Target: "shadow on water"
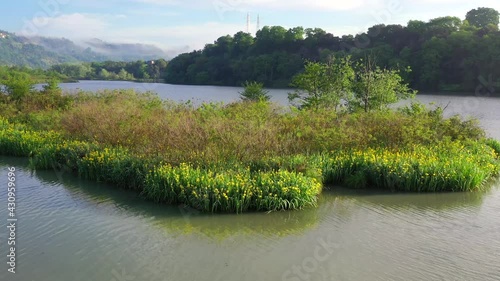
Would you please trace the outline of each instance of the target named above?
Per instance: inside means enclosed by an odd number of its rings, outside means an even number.
[[[462,192],[422,193],[414,193],[394,192],[371,190],[355,190],[342,187],[331,187],[324,193],[326,197],[342,198],[347,199],[353,199],[364,205],[375,205],[384,208],[390,208],[402,210],[420,209],[433,210],[437,211],[442,210],[451,210],[456,208],[473,207],[480,207],[483,203],[483,199],[498,185],[498,181],[489,184],[490,188],[488,188],[484,191],[470,192]]]
[[[319,213],[317,208],[310,208],[299,211],[294,211],[263,213],[225,214],[211,214],[203,213],[182,205],[177,206],[155,203],[141,198],[137,192],[123,190],[107,184],[84,180],[70,173],[64,173],[52,170],[46,171],[31,171],[28,166],[29,160],[22,158],[0,157],[0,166],[11,165],[26,172],[40,181],[41,185],[60,188],[63,192],[65,197],[69,197],[71,202],[67,202],[62,204],[77,205],[81,208],[93,208],[97,207],[110,214],[123,213],[129,216],[142,217],[146,222],[171,234],[202,234],[213,239],[221,239],[236,234],[263,234],[267,236],[284,236],[294,234],[300,234],[317,226]],[[64,196],[55,194],[52,196]]]
[[[454,193],[395,193],[367,190],[355,190],[338,187],[331,187],[320,196],[318,207],[297,211],[263,213],[225,214],[210,214],[202,213],[184,206],[175,206],[155,203],[143,199],[135,192],[122,190],[107,184],[93,182],[81,179],[69,173],[59,173],[55,171],[34,171],[30,173],[40,181],[41,185],[58,186],[72,202],[61,203],[77,205],[81,208],[101,208],[103,212],[107,212],[112,214],[121,213],[130,216],[140,217],[149,224],[173,235],[201,234],[212,239],[223,239],[236,234],[243,235],[262,234],[266,236],[274,236],[301,235],[319,226],[324,220],[337,219],[347,221],[361,206],[365,208],[409,213],[427,211],[452,211],[456,209],[473,211],[480,208],[488,192]],[[10,158],[2,157],[0,161],[0,166],[4,163],[28,170],[28,161],[23,158]],[[69,200],[62,197],[61,201]],[[53,196],[64,196],[56,194]]]

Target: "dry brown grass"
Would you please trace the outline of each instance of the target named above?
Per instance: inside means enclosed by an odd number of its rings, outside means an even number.
[[[399,147],[418,143],[427,144],[444,137],[433,128],[445,122],[441,119],[432,118],[425,114],[413,115],[393,111],[338,115],[332,111],[289,111],[272,104],[243,102],[226,105],[210,104],[195,108],[188,105],[163,103],[153,96],[144,96],[129,92],[118,94],[113,92],[90,97],[86,96],[77,98],[73,107],[62,115],[62,129],[68,135],[79,139],[117,146],[125,146],[140,154],[160,156],[170,163],[188,162],[201,164],[234,161],[240,162],[255,161],[266,157],[321,153],[339,149],[377,147]]]

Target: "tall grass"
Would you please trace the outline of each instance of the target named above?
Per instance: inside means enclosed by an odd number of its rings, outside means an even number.
[[[148,175],[143,193],[147,197],[160,202],[177,203],[183,203],[198,209],[215,212],[242,212],[250,210],[275,210],[298,209],[308,206],[316,206],[317,195],[321,192],[321,185],[316,179],[305,177],[304,175],[286,171],[279,171],[251,173],[249,169],[236,171],[230,170],[220,171],[199,169],[187,164],[182,164],[178,167],[173,167],[168,164],[157,168]]]
[[[222,167],[216,170],[197,168],[187,164],[182,164],[176,167],[161,164],[159,160],[134,155],[124,148],[103,148],[96,144],[77,141],[60,140],[60,136],[54,133],[48,134],[30,131],[21,126],[17,127],[2,119],[0,123],[0,152],[5,155],[32,156],[31,165],[37,169],[63,169],[75,172],[87,179],[113,183],[121,187],[141,191],[146,198],[161,202],[180,203],[205,211],[218,212],[242,212],[250,210],[276,210],[297,209],[316,205],[317,196],[321,191],[321,183],[315,179],[307,177],[300,173],[283,170],[275,171],[252,171],[248,169],[226,170]]]
[[[446,139],[456,140],[479,139],[483,138],[483,132],[475,122],[463,121],[457,118],[444,119],[439,112],[385,111],[368,113],[340,114],[328,110],[310,111],[287,110],[276,105],[263,102],[243,102],[226,105],[220,104],[205,104],[196,108],[188,104],[178,104],[160,101],[157,97],[150,95],[141,95],[130,92],[77,96],[72,108],[61,114],[61,132],[67,135],[81,140],[114,146],[123,146],[138,154],[161,156],[166,162],[177,165],[184,162],[189,163],[206,164],[235,162],[255,162],[265,158],[289,156],[300,154],[318,154],[334,150],[357,149],[372,147],[397,148],[418,144],[431,145]]]
[[[497,176],[500,170],[500,165],[498,154],[489,146],[483,143],[471,142],[466,143],[457,141],[455,142],[443,143],[436,147],[422,146],[416,146],[412,148],[392,151],[383,149],[373,149],[346,151],[335,153],[326,159],[324,169],[324,179],[326,183],[335,184],[343,184],[356,188],[372,188],[387,189],[395,191],[415,191],[419,192],[438,191],[472,191],[482,188],[491,177]]]
[[[338,114],[328,110],[308,111],[288,110],[266,102],[243,102],[226,105],[220,104],[205,104],[196,108],[190,105],[165,102],[150,94],[138,94],[131,91],[110,91],[96,94],[82,93],[63,99],[51,97],[43,107],[37,107],[24,99],[16,107],[25,110],[17,115],[11,112],[0,119],[0,155],[32,156],[31,163],[35,169],[66,169],[88,179],[112,183],[121,187],[138,191],[146,198],[160,202],[181,203],[208,212],[242,212],[252,210],[272,210],[295,209],[315,205],[322,184],[339,184],[357,188],[377,188],[398,191],[472,191],[481,189],[491,177],[498,175],[500,142],[485,139],[483,132],[474,121],[463,121],[459,118],[444,119],[440,110],[425,110],[418,105],[398,111],[385,111],[355,114]],[[44,121],[52,116],[57,116],[50,125]]]
[[[15,125],[10,123],[4,118],[0,116],[0,155],[15,156],[29,156],[36,151],[49,144],[58,142],[61,137],[60,134],[52,131],[42,132],[34,132],[28,129],[26,126],[18,124]]]
[[[120,148],[105,148],[101,150],[92,151],[87,154],[78,161],[78,171],[81,176],[87,179],[113,183],[123,188],[141,191],[148,187],[145,184],[145,180],[148,173],[154,166],[154,160],[131,155],[126,149]]]

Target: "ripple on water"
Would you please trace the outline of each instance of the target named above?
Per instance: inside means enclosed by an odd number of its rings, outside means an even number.
[[[32,174],[20,166],[17,174],[20,187],[18,191],[20,228],[19,233],[19,255],[22,259],[23,269],[17,276],[19,280],[112,280],[116,273],[125,273],[137,280],[280,280],[285,272],[314,258],[315,251],[325,240],[334,243],[336,249],[309,275],[311,280],[499,280],[498,255],[500,251],[500,192],[497,188],[485,193],[461,194],[393,194],[349,191],[337,189],[323,194],[318,207],[295,212],[253,213],[238,215],[210,215],[186,212],[182,207],[159,205],[137,199],[136,194],[67,176],[55,181],[50,172]],[[0,186],[6,186],[5,170],[0,171]],[[0,202],[6,202],[5,189],[0,189]],[[5,209],[1,208],[0,216],[5,217]]]

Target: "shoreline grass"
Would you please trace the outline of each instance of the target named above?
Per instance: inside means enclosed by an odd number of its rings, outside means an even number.
[[[500,142],[485,138],[483,130],[473,121],[463,121],[457,117],[443,119],[440,109],[429,110],[419,105],[412,105],[399,111],[341,114],[330,111],[290,111],[268,103],[205,104],[197,108],[188,105],[161,101],[157,96],[126,91],[107,92],[98,94],[79,94],[60,102],[56,96],[51,96],[44,108],[34,106],[28,98],[17,104],[5,103],[1,107],[13,107],[0,116],[0,155],[29,157],[33,169],[63,169],[87,179],[111,183],[123,188],[133,190],[152,201],[184,205],[208,212],[232,212],[288,210],[316,206],[318,197],[324,186],[333,184],[356,188],[373,188],[397,191],[429,192],[450,191],[477,191],[485,187],[488,180],[498,175],[500,170]]]
[[[479,191],[487,180],[498,174],[500,170],[499,156],[494,147],[499,143],[492,140],[484,142],[448,142],[436,147],[416,146],[410,150],[394,151],[386,149],[372,149],[337,151],[321,155],[285,157],[276,157],[244,167],[240,165],[231,169],[220,167],[204,168],[185,163],[175,166],[141,156],[135,156],[127,149],[120,147],[110,148],[80,141],[65,141],[55,132],[34,132],[0,119],[0,154],[31,157],[31,166],[36,169],[64,169],[77,173],[83,178],[116,184],[120,187],[139,191],[146,199],[171,204],[182,204],[207,212],[232,212],[285,210],[316,206],[317,195],[322,191],[323,184],[340,184],[355,188],[376,188],[397,191],[431,192],[442,191]]]

